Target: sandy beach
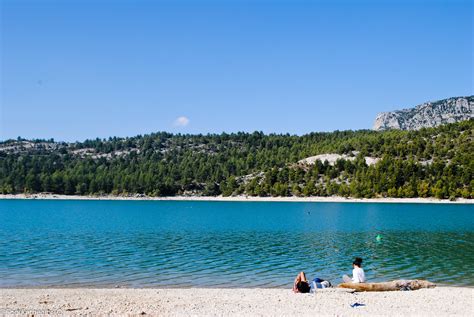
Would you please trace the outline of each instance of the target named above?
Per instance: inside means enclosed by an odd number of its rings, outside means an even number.
[[[0,199],[45,199],[68,200],[144,200],[167,201],[230,201],[241,202],[245,201],[250,202],[346,202],[351,203],[355,202],[362,203],[431,203],[454,204],[474,204],[474,200],[459,198],[453,201],[447,199],[443,200],[432,198],[373,198],[369,199],[349,198],[336,196],[328,197],[265,197],[243,196],[232,196],[228,197],[220,196],[174,196],[166,197],[134,196],[113,196],[111,195],[97,196],[63,195],[44,193],[36,194],[0,194]]]
[[[474,289],[459,287],[438,287],[434,289],[426,289],[410,291],[352,293],[351,291],[337,288],[321,290],[315,294],[295,294],[286,289],[123,289],[0,289],[0,315],[21,315],[32,314],[36,316],[45,315],[105,315],[202,316],[313,316],[317,315],[334,316],[360,316],[365,315],[382,316],[472,316],[474,312]],[[355,303],[363,304],[357,307],[350,307]]]

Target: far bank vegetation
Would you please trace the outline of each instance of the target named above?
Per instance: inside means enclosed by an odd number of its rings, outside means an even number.
[[[160,196],[188,195],[223,196],[239,195],[260,196],[338,196],[362,198],[385,197],[397,197],[474,198],[474,120],[457,123],[415,131],[393,130],[378,132],[368,130],[313,133],[301,136],[273,134],[267,135],[260,132],[204,135],[175,135],[163,132],[127,138],[96,139],[73,143],[55,142],[51,140],[10,140],[0,143],[0,193],[4,194],[45,192],[69,195],[137,195]]]

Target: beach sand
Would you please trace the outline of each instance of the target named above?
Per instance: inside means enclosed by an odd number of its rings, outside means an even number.
[[[433,289],[425,289],[414,291],[379,292],[363,293],[352,293],[348,290],[334,288],[321,290],[314,294],[295,294],[286,289],[167,289],[50,289],[46,288],[30,289],[0,289],[0,315],[23,315],[32,314],[36,316],[47,315],[100,315],[203,316],[313,316],[317,315],[332,316],[445,316],[474,316],[474,289],[461,287],[438,287]],[[350,304],[359,303],[365,305],[352,308]]]
[[[474,204],[474,199],[467,199],[459,198],[454,201],[443,199],[443,200],[432,198],[372,198],[368,199],[350,198],[336,196],[328,197],[298,197],[294,196],[288,197],[265,197],[243,196],[233,196],[229,197],[217,196],[182,196],[160,197],[138,196],[115,196],[111,195],[97,196],[91,196],[87,195],[83,196],[75,195],[61,195],[45,193],[39,193],[37,194],[5,194],[0,194],[0,199],[45,199],[68,200],[145,200],[168,201],[214,201],[255,202],[349,202],[372,203],[433,203],[456,204]]]

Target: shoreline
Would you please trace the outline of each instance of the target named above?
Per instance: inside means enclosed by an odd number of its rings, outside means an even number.
[[[474,289],[462,287],[437,287],[433,289],[424,289],[413,291],[371,292],[354,293],[349,289],[332,288],[319,290],[314,294],[294,294],[290,289],[267,289],[263,288],[245,289],[210,289],[200,288],[178,289],[77,289],[0,289],[0,315],[23,315],[27,314],[42,315],[110,315],[211,316],[310,316],[318,315],[331,316],[337,315],[342,316],[398,316],[403,315],[448,316],[457,315],[464,316],[472,314],[473,306]],[[359,307],[351,307],[355,303],[359,303]]]
[[[459,198],[454,201],[446,199],[441,200],[434,198],[371,198],[367,199],[363,198],[348,198],[336,196],[328,197],[298,197],[294,196],[288,197],[265,197],[243,196],[231,196],[227,197],[221,196],[176,196],[160,197],[138,196],[115,196],[111,195],[99,196],[84,195],[86,196],[74,195],[64,195],[44,193],[36,194],[0,194],[0,200],[16,199],[63,200],[113,200],[136,201],[197,201],[220,202],[326,202],[349,203],[417,203],[440,204],[474,204],[474,199],[469,199]]]

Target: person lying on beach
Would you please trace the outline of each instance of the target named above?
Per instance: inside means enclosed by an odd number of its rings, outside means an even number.
[[[365,283],[366,281],[364,270],[362,268],[362,258],[358,257],[357,256],[353,262],[353,276],[351,279],[349,276],[345,275],[344,274],[342,278],[345,283]]]
[[[318,278],[313,279],[310,284],[307,280],[304,272],[300,272],[297,276],[294,281],[293,288],[293,292],[298,293],[308,293],[311,291],[315,292],[314,291],[318,288],[327,288],[332,286],[330,282],[322,279]]]

